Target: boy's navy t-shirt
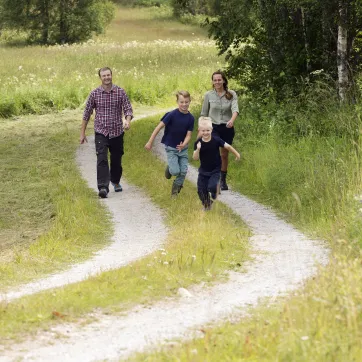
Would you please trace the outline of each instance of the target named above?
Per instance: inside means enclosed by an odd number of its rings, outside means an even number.
[[[172,111],[164,115],[164,116],[161,120],[165,125],[165,129],[164,134],[161,141],[164,145],[169,146],[174,148],[182,142],[185,138],[188,131],[193,131],[194,125],[194,117],[190,112],[186,113],[182,113],[178,108]]]
[[[197,148],[197,143],[201,141],[201,147],[199,156],[200,160],[200,164],[199,173],[210,173],[214,171],[221,171],[221,159],[219,147],[224,147],[225,143],[222,139],[216,136],[212,135],[209,142],[204,142],[201,138],[197,139],[194,145],[194,150],[198,149]]]

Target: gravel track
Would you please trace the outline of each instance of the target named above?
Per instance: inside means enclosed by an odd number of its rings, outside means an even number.
[[[148,197],[138,188],[128,184],[122,177],[123,192],[114,193],[112,186],[107,199],[99,201],[108,207],[114,226],[114,233],[111,244],[98,252],[88,261],[75,265],[66,270],[15,288],[5,292],[0,292],[0,301],[10,302],[12,300],[48,289],[54,288],[81,281],[107,270],[119,268],[156,250],[163,245],[167,235],[167,229],[164,224],[163,217],[159,208],[152,204]],[[87,181],[89,186],[98,193],[96,178],[96,159],[94,143],[94,136],[90,136],[86,144],[81,145],[78,149],[76,157],[82,176]],[[149,113],[136,118],[139,119],[155,113]]]
[[[254,260],[245,264],[245,273],[230,273],[230,279],[225,283],[209,287],[198,285],[190,289],[191,295],[166,299],[149,307],[136,307],[126,315],[114,316],[101,316],[101,320],[82,327],[74,324],[55,326],[51,331],[32,341],[13,346],[0,361],[24,360],[28,361],[80,361],[117,360],[125,358],[134,352],[152,348],[175,338],[189,338],[206,324],[218,322],[228,319],[239,319],[245,308],[256,304],[260,298],[272,298],[299,287],[303,281],[314,274],[318,264],[325,265],[328,261],[328,249],[319,240],[311,240],[290,225],[281,220],[269,209],[233,191],[222,192],[219,200],[229,206],[245,221],[254,234],[250,240],[255,256]],[[188,179],[196,183],[197,171],[191,167],[188,173]],[[155,146],[155,153],[164,160],[165,158],[162,146]],[[89,169],[94,166],[93,160],[90,164],[82,164],[82,168]],[[137,203],[136,196],[132,193],[132,200]],[[111,204],[111,198],[105,201]],[[60,334],[68,338],[59,338]],[[158,138],[154,144],[160,143]],[[121,201],[119,207],[124,208]]]

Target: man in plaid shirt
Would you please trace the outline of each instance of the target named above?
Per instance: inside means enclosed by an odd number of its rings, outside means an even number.
[[[80,137],[80,143],[88,142],[85,133],[90,118],[95,108],[95,118],[94,122],[95,138],[95,143],[97,158],[97,179],[99,194],[100,198],[106,198],[109,191],[109,182],[111,182],[116,192],[123,191],[120,182],[122,174],[122,169],[123,141],[124,131],[130,129],[130,122],[133,117],[133,111],[129,100],[124,90],[112,83],[112,72],[110,68],[106,67],[100,69],[98,73],[101,81],[101,85],[90,93],[84,111]],[[110,169],[108,162],[108,149],[110,153]],[[125,120],[122,120],[124,114]]]

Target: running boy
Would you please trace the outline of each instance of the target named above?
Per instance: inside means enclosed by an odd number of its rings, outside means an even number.
[[[235,155],[236,160],[240,160],[240,154],[230,145],[225,142],[220,138],[212,134],[213,127],[212,126],[212,121],[210,117],[199,117],[199,134],[201,137],[196,140],[194,147],[193,160],[200,160],[200,165],[197,184],[198,192],[199,197],[204,207],[204,210],[210,210],[213,202],[210,198],[210,193],[213,200],[217,198],[219,192],[219,188],[221,171],[221,164],[220,147],[224,148]]]
[[[168,164],[165,171],[165,176],[168,180],[173,176],[177,176],[172,185],[171,196],[173,197],[177,196],[183,186],[188,167],[188,146],[194,126],[194,116],[188,111],[191,99],[188,91],[180,91],[176,93],[178,108],[164,115],[159,124],[157,125],[145,147],[147,150],[151,150],[155,138],[161,129],[165,126],[165,131],[161,141],[165,146]]]

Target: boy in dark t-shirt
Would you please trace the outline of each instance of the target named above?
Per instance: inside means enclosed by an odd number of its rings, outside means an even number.
[[[220,146],[235,154],[236,160],[240,160],[240,154],[230,145],[225,142],[220,138],[212,135],[212,122],[210,117],[199,117],[199,134],[202,136],[196,140],[194,147],[193,160],[200,160],[200,164],[197,185],[199,197],[204,207],[204,210],[210,210],[213,201],[209,198],[211,193],[211,199],[216,200],[219,191],[219,187],[221,170],[221,165]]]
[[[169,180],[172,176],[176,176],[172,186],[171,195],[173,197],[177,196],[183,185],[188,167],[188,146],[194,126],[194,116],[188,111],[191,99],[189,92],[185,91],[179,91],[176,95],[177,98],[178,108],[165,114],[154,130],[149,140],[144,147],[148,150],[151,150],[155,138],[161,129],[165,126],[165,131],[161,141],[165,146],[168,164],[165,171],[165,177]]]

